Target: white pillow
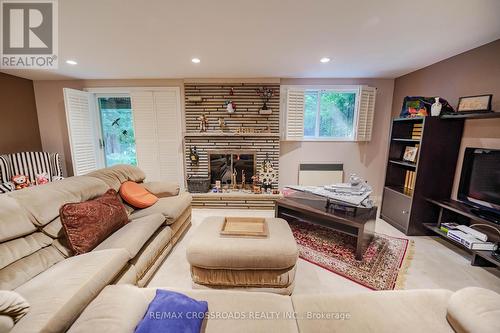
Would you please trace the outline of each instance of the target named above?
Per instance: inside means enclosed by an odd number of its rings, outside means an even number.
[[[496,333],[500,332],[500,295],[491,290],[475,287],[468,287],[455,292],[450,299],[447,308],[447,318],[456,333]]]
[[[0,315],[10,316],[15,322],[19,321],[29,310],[30,306],[28,302],[20,295],[14,291],[0,290]]]

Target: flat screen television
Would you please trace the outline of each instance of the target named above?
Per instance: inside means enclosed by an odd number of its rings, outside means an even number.
[[[474,207],[473,213],[483,218],[487,219],[496,223],[500,223],[500,150],[495,149],[475,148],[466,148],[463,163],[458,193],[458,200],[459,200]]]

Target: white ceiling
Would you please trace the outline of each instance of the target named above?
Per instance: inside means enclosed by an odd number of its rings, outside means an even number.
[[[4,72],[36,80],[69,78],[92,79],[148,78],[261,77],[396,77],[500,38],[500,0],[290,0],[286,1],[272,0],[189,0],[59,0],[59,69],[51,71],[11,70]],[[329,64],[320,64],[319,59],[325,56],[333,58]],[[65,59],[76,59],[78,66],[70,66],[65,63]],[[193,56],[202,60],[198,65],[191,63]]]

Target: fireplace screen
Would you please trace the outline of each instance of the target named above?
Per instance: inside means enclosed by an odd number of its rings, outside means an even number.
[[[252,183],[252,176],[255,175],[255,153],[234,153],[216,152],[214,153],[209,153],[209,162],[211,182],[213,186],[217,180],[220,180],[223,185],[231,185],[231,175],[235,170],[237,174],[236,180],[238,184],[242,182],[242,172],[244,169],[245,177],[245,183],[250,184]]]

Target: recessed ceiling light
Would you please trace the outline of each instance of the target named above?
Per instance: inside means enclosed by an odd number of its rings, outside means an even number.
[[[196,64],[200,63],[202,61],[198,58],[192,58],[192,60],[191,61]]]
[[[331,59],[327,57],[324,57],[320,59],[321,64],[322,63],[326,63],[330,62]]]
[[[77,62],[73,60],[66,60],[66,63],[72,65],[77,65]]]

